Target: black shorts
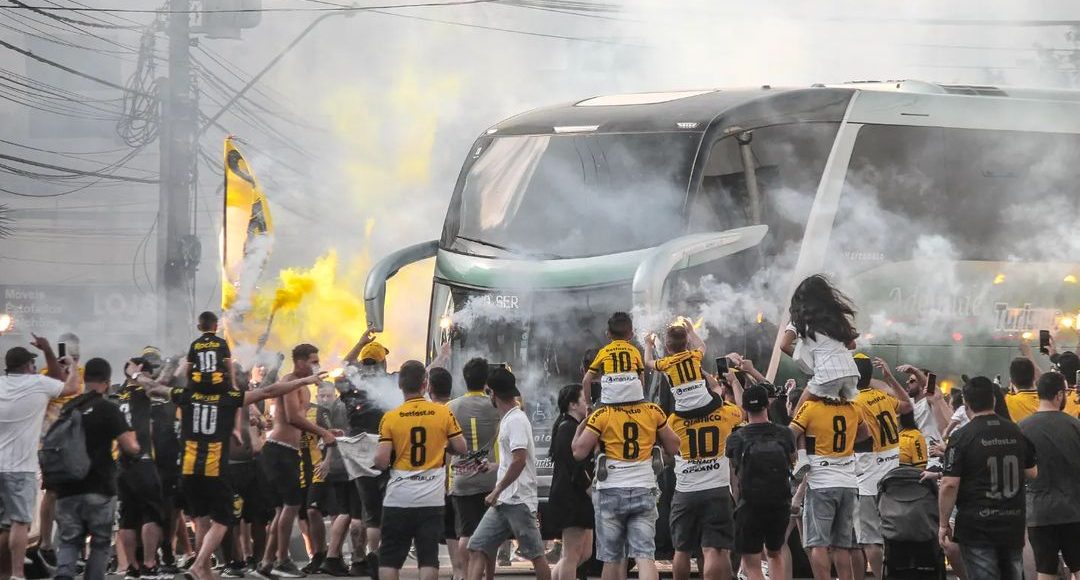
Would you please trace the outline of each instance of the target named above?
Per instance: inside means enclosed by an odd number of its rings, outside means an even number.
[[[263,525],[272,520],[274,514],[274,510],[267,497],[268,493],[263,482],[263,478],[259,476],[258,469],[255,460],[229,464],[228,472],[228,479],[233,492],[241,501],[241,511],[240,516],[243,521],[259,525]]]
[[[542,515],[546,519],[544,529],[550,533],[560,535],[568,528],[580,528],[592,530],[595,526],[595,513],[592,501],[588,494],[582,491],[575,490],[570,494],[563,494],[567,497],[550,496],[547,503],[541,511]]]
[[[117,481],[117,492],[119,503],[119,528],[126,530],[140,529],[143,524],[152,523],[162,526],[166,523],[165,507],[161,484],[155,464],[149,459],[139,459],[122,465]]]
[[[1058,571],[1058,556],[1059,552],[1070,572],[1080,570],[1080,523],[1073,523],[1028,527],[1028,539],[1033,551],[1037,573],[1042,574],[1056,575]]]
[[[729,550],[734,547],[734,534],[730,493],[727,487],[691,492],[675,492],[672,500],[670,512],[670,526],[673,545],[677,551],[695,553],[702,548],[711,548]]]
[[[487,509],[485,501],[487,493],[458,496],[450,496],[454,509],[454,521],[456,537],[461,538],[467,538],[472,536]]]
[[[347,515],[352,519],[360,520],[363,516],[363,511],[358,481],[354,480],[352,481],[328,482],[327,484],[332,488],[337,511],[334,515]]]
[[[334,516],[339,515],[341,511],[337,502],[333,485],[325,482],[313,482],[307,491],[306,504],[307,509],[313,509],[318,511],[325,516]]]
[[[774,505],[753,505],[741,502],[735,509],[734,517],[736,533],[735,538],[736,551],[743,554],[760,554],[764,545],[765,550],[774,552],[780,550],[786,542],[786,535],[791,516],[791,508],[789,503],[782,503]]]
[[[224,478],[194,475],[182,477],[181,486],[185,501],[185,511],[188,516],[195,518],[207,516],[214,522],[228,526],[234,525],[236,518],[236,512],[240,510],[228,481]]]
[[[443,541],[450,540],[458,540],[459,536],[456,532],[456,522],[455,511],[451,497],[452,496],[446,496],[444,506],[444,522]]]
[[[384,520],[381,530],[381,541],[378,553],[380,566],[398,569],[403,567],[411,547],[415,542],[417,567],[439,567],[439,543],[443,539],[444,507],[387,507],[383,508]]]
[[[270,502],[273,507],[292,506],[299,506],[303,505],[304,496],[301,488],[300,469],[300,456],[297,450],[269,439],[262,449],[258,461],[263,477],[265,481]]]
[[[381,475],[376,477],[362,477],[357,479],[362,507],[362,518],[366,527],[372,528],[381,527],[383,519],[383,499],[389,477],[389,469]]]

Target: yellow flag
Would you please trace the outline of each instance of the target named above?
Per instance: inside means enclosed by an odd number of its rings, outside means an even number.
[[[257,183],[253,171],[236,146],[231,136],[224,141],[224,166],[225,180],[224,203],[224,225],[222,235],[222,308],[224,312],[233,307],[239,297],[241,304],[236,304],[242,312],[250,307],[250,295],[269,255],[273,226],[266,196]]]

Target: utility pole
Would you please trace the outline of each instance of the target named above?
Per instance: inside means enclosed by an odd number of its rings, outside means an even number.
[[[198,128],[197,102],[193,92],[190,50],[191,0],[169,0],[166,30],[168,41],[168,76],[159,87],[162,100],[159,141],[160,149],[160,192],[158,226],[158,335],[162,348],[174,348],[173,342],[183,342],[191,332],[192,313],[191,293],[194,283],[194,273],[199,261],[199,243],[192,231],[192,201],[197,185],[195,177],[196,135]]]

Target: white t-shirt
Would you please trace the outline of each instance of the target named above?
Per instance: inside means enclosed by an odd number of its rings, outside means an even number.
[[[0,472],[37,472],[39,468],[37,454],[46,407],[51,399],[58,397],[63,390],[64,383],[41,374],[0,375]]]
[[[928,448],[935,443],[942,442],[942,435],[928,398],[924,397],[913,404],[913,411],[917,426],[924,437]],[[936,466],[941,465],[941,459],[937,457],[930,457],[928,460],[928,466]]]
[[[516,480],[500,493],[498,502],[509,504],[526,504],[534,513],[538,506],[535,453],[531,425],[525,413],[518,407],[509,411],[500,421],[497,443],[498,447],[499,463],[497,481],[501,481],[510,467],[513,457],[513,451],[523,449],[527,452],[525,466]]]
[[[819,332],[814,340],[807,337],[797,338],[793,357],[803,370],[812,373],[811,384],[820,385],[838,379],[846,377],[859,377],[860,373],[854,361],[852,352],[842,343],[824,334]],[[789,323],[787,330],[797,334],[797,330],[793,324]]]
[[[958,429],[966,425],[970,420],[967,415],[965,406],[962,405],[956,409],[951,417],[951,421],[955,421],[958,425],[954,428],[953,432]]]

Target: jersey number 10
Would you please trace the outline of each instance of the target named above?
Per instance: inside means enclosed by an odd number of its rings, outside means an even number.
[[[217,367],[217,352],[212,350],[197,352],[198,371],[208,373],[215,371]]]

